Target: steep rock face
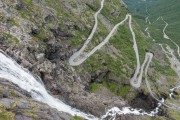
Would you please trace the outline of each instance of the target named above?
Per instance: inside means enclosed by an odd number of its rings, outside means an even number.
[[[0,21],[0,48],[6,52],[20,64],[36,75],[40,76],[47,89],[49,90],[51,94],[68,104],[83,111],[99,116],[104,114],[105,110],[115,106],[119,107],[126,106],[131,102],[136,101],[136,97],[141,90],[135,90],[129,86],[129,79],[134,72],[135,62],[134,52],[132,48],[132,39],[127,26],[127,22],[122,28],[118,30],[118,33],[123,33],[115,36],[112,41],[99,51],[86,62],[78,67],[71,67],[68,62],[70,56],[81,47],[81,45],[87,37],[91,30],[94,23],[94,19],[93,16],[95,11],[97,11],[100,6],[100,1],[96,0],[71,0],[67,1],[61,0],[13,0],[15,1],[8,0],[0,1],[0,14],[1,12]],[[103,40],[111,28],[125,17],[127,10],[120,4],[119,0],[109,1],[108,0],[99,18],[100,23],[93,41],[90,44],[87,51],[93,48],[97,44]],[[147,42],[145,37],[137,28],[135,32],[138,34],[141,58],[143,60],[145,49],[150,49],[150,47],[151,43]],[[68,116],[60,114],[56,111],[57,114],[50,115],[43,119],[52,119],[57,120],[61,119],[61,115],[68,119]],[[28,116],[20,115],[16,119],[33,119]],[[141,119],[145,119],[145,118],[131,116],[128,118]],[[154,100],[152,100],[152,105],[148,105],[154,108]],[[43,117],[41,113],[37,113],[36,116]],[[43,107],[45,112],[49,107]],[[22,99],[23,102],[27,102],[27,99]],[[139,26],[135,22],[135,28]],[[32,105],[25,110],[32,108]],[[152,72],[154,72],[153,65],[152,67]],[[145,89],[144,85],[141,89]],[[148,47],[146,43],[150,44]],[[142,99],[139,96],[138,99]],[[144,108],[147,108],[146,104]]]
[[[1,96],[0,97],[0,110],[1,110],[0,114],[0,118],[3,120],[38,120],[36,119],[45,120],[56,120],[73,119],[73,117],[65,113],[59,112],[55,109],[50,108],[49,106],[35,101],[31,99],[30,94],[25,91],[21,90],[20,88],[16,86],[11,83],[7,82],[6,80],[0,79],[1,80],[0,87]]]
[[[83,31],[84,29],[91,28],[93,21],[93,11],[88,7],[92,7],[96,10],[99,6],[98,7],[99,2],[95,1],[82,1],[80,0],[76,3],[72,2],[58,1],[59,2],[51,1],[24,1],[18,0],[13,2],[6,0],[1,2],[2,6],[1,9],[2,17],[0,26],[1,28],[0,37],[1,35],[1,43],[0,47],[12,57],[21,65],[42,78],[43,81],[47,88],[53,95],[74,107],[81,109],[86,112],[90,112],[95,115],[100,115],[104,114],[105,110],[110,107],[117,106],[122,106],[126,105],[126,102],[120,98],[114,95],[111,97],[101,97],[101,95],[90,93],[85,89],[89,84],[91,76],[88,72],[82,79],[74,72],[72,70],[67,61],[74,51],[76,51],[75,47],[70,39],[77,35],[74,33],[77,31]],[[61,5],[57,8],[53,9],[51,5],[54,3]],[[84,18],[82,16],[82,20],[78,18],[72,18],[82,14],[79,12],[83,12]],[[65,14],[72,14],[72,17],[67,15]],[[87,23],[88,18],[90,21]],[[86,14],[90,13],[90,15]]]

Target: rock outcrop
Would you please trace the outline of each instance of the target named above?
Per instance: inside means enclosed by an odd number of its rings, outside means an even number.
[[[129,83],[129,79],[133,73],[135,61],[132,46],[131,36],[129,34],[128,28],[122,27],[123,28],[117,31],[123,34],[115,36],[111,42],[81,66],[72,68],[68,62],[69,57],[76,51],[79,49],[91,30],[94,23],[93,13],[99,9],[100,3],[98,0],[19,0],[0,0],[0,49],[4,50],[9,55],[14,59],[22,66],[26,68],[36,76],[39,76],[49,92],[57,98],[70,105],[85,112],[90,113],[96,116],[100,116],[104,114],[107,109],[116,106],[116,107],[129,106],[129,103],[134,103],[136,108],[138,104],[132,102],[141,101],[141,96],[137,97],[140,90],[136,90],[130,87]],[[3,80],[0,80],[0,106],[4,106],[1,108],[6,111],[8,115],[16,120],[30,120],[34,119],[53,120],[66,120],[73,119],[73,116],[63,113],[57,111],[44,104],[32,100],[30,94],[20,89],[16,86]],[[127,11],[122,2],[117,0],[107,2],[99,18],[100,19],[100,25],[95,36],[95,40],[97,40],[90,43],[89,49],[94,47],[94,44],[98,44],[107,34],[114,24],[120,21],[126,15]],[[146,120],[146,117],[126,115],[122,115],[119,119],[126,120],[130,119],[139,120]],[[146,108],[147,106],[151,109],[155,107],[154,101],[151,97],[150,104],[143,106]],[[141,42],[146,43],[141,32],[140,31]],[[140,51],[144,53],[144,47],[140,46]],[[126,49],[119,49],[123,47]],[[95,91],[91,90],[97,88]]]
[[[37,102],[32,99],[30,93],[27,92],[20,89],[20,88],[13,84],[6,81],[7,80],[0,79],[1,80],[0,85],[0,110],[1,110],[0,114],[0,118],[3,120],[38,120],[36,119],[45,120],[61,120],[68,119],[66,120],[73,119],[73,117],[68,114],[60,112],[59,112],[55,109],[53,109],[50,107],[48,105]]]

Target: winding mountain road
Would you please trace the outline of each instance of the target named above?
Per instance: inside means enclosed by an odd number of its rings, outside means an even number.
[[[104,4],[104,0],[101,1],[101,6],[99,10],[95,13],[94,17],[95,19],[95,23],[93,28],[89,36],[80,50],[76,52],[70,57],[69,62],[71,66],[77,66],[83,63],[89,56],[89,55],[84,56],[86,57],[80,58],[82,59],[77,61],[75,60],[79,55],[80,57],[80,54],[84,51],[87,46],[87,45],[92,39],[94,35],[94,34],[96,31],[98,24],[98,19],[97,18],[99,14],[103,8]]]
[[[142,115],[146,115],[153,116],[158,113],[158,110],[161,105],[164,104],[164,100],[159,100],[154,97],[155,99],[159,101],[159,104],[155,110],[150,113],[150,114],[141,110],[139,110],[133,109],[129,107],[124,107],[121,111],[119,108],[115,107],[109,110],[108,110],[106,114],[100,118],[98,118],[92,115],[84,113],[76,109],[75,109],[50,95],[42,84],[37,81],[37,79],[26,70],[19,65],[1,50],[0,51],[0,78],[3,78],[17,85],[21,88],[31,93],[33,99],[47,104],[53,108],[55,108],[59,111],[67,112],[68,113],[74,116],[77,115],[89,120],[97,120],[102,119],[100,120],[107,118],[107,116],[113,116],[110,118],[115,119],[117,113],[118,114],[127,114]],[[104,40],[91,51],[81,58],[78,58],[83,52],[93,37],[98,25],[98,22],[97,17],[103,8],[104,4],[104,0],[102,0],[101,3],[101,8],[96,12],[94,16],[95,18],[95,23],[91,33],[80,50],[75,53],[70,57],[69,62],[71,66],[77,66],[81,64],[85,61],[98,50],[106,44],[120,25],[123,25],[128,19],[129,21],[129,28],[131,32],[133,40],[133,47],[135,52],[137,65],[133,76],[130,81],[131,85],[136,88],[138,88],[141,86],[143,73],[145,72],[145,81],[148,89],[152,95],[153,96],[154,96],[149,83],[147,79],[147,75],[148,69],[153,57],[153,54],[149,52],[146,53],[145,58],[145,59],[142,65],[140,63],[138,48],[136,41],[136,37],[132,26],[132,16],[129,14],[126,15],[125,19],[120,22],[114,26],[114,27]],[[164,33],[165,38],[170,39],[167,35],[166,36],[165,30],[168,25],[167,23],[163,31]],[[179,88],[175,87],[177,88],[172,89],[172,91]],[[178,48],[178,52],[179,50],[179,46],[177,44]],[[72,71],[74,71],[73,69],[72,67]]]
[[[88,53],[82,57],[82,55],[80,59],[80,56],[87,46],[87,45],[92,39],[97,28],[98,22],[97,17],[100,12],[102,9],[104,5],[104,0],[102,0],[101,3],[101,7],[99,11],[95,13],[95,24],[92,31],[90,35],[80,50],[75,53],[70,57],[69,62],[71,66],[77,66],[81,64],[85,61],[98,50],[106,44],[113,35],[113,34],[121,24],[122,26],[129,18],[128,24],[129,22],[129,28],[131,32],[133,40],[133,46],[136,57],[136,67],[135,72],[133,76],[130,80],[130,82],[131,86],[135,88],[139,88],[141,86],[143,74],[145,71],[145,82],[148,89],[153,98],[157,100],[160,103],[158,104],[162,104],[165,106],[169,108],[175,108],[165,104],[164,101],[164,99],[160,100],[155,96],[151,89],[151,87],[147,79],[147,75],[148,69],[153,57],[153,54],[149,52],[146,53],[145,58],[145,59],[142,65],[140,63],[138,48],[136,41],[136,37],[132,27],[132,16],[129,14],[126,15],[125,19],[120,22],[114,26],[114,27],[104,40],[98,45],[95,47]],[[178,47],[178,55],[179,53],[179,46],[166,35],[165,31],[168,25],[163,19],[161,16],[162,20],[166,23],[166,25],[164,29],[163,28],[164,38],[169,39]],[[159,16],[155,22],[159,20],[160,18]],[[150,21],[149,24],[151,24]],[[148,29],[147,27],[146,31]]]
[[[132,107],[124,107],[121,109],[115,107],[107,111],[105,115],[104,115],[100,118],[98,118],[92,115],[84,113],[65,104],[61,101],[55,98],[49,94],[42,84],[39,83],[33,75],[32,75],[26,70],[25,70],[20,66],[13,60],[2,51],[0,49],[0,78],[3,78],[17,85],[21,88],[31,93],[33,99],[45,103],[54,108],[55,108],[60,111],[66,112],[72,115],[77,115],[82,117],[86,119],[93,120],[104,119],[111,115],[112,120],[116,118],[116,114],[127,114],[142,115],[146,115],[153,116],[158,113],[158,109],[164,102],[163,98],[161,101],[157,99],[154,97],[155,99],[159,101],[157,108],[149,113],[146,112],[141,110],[130,108]],[[98,20],[97,18],[99,14],[103,8],[105,0],[102,0],[100,9],[96,12],[94,16],[95,20],[95,23],[93,28],[89,36],[80,50],[76,52],[71,56],[69,60],[69,64],[72,66],[76,66],[80,65],[85,61],[98,50],[106,44],[110,39],[119,26],[124,24],[127,20],[129,20],[128,22],[129,28],[131,32],[133,41],[133,47],[136,57],[136,67],[135,72],[133,76],[130,80],[130,84],[135,88],[139,88],[141,86],[143,74],[145,71],[145,81],[148,89],[152,95],[153,96],[154,96],[149,83],[147,79],[147,75],[148,69],[153,57],[153,54],[149,52],[146,53],[145,58],[145,59],[142,65],[140,63],[138,48],[136,41],[136,37],[132,26],[132,16],[129,14],[126,15],[125,19],[120,22],[114,26],[114,27],[104,40],[98,45],[95,47],[88,53],[82,57],[80,57],[81,55],[84,51],[88,44],[92,39],[97,28],[98,24]],[[163,30],[164,34],[165,34],[165,29]],[[74,71],[73,67],[72,69],[71,67],[72,71]]]
[[[129,19],[129,28],[131,32],[133,40],[133,47],[135,52],[136,58],[136,64],[137,64],[134,75],[133,76],[130,81],[130,83],[134,88],[138,88],[140,87],[142,82],[143,70],[145,65],[147,61],[147,57],[151,54],[149,53],[147,54],[144,62],[141,67],[139,56],[138,47],[136,41],[136,37],[132,27],[132,16],[129,14],[126,15],[125,19],[120,22],[114,26],[114,27],[104,40],[98,45],[95,47],[88,53],[82,57],[81,55],[87,46],[88,44],[92,39],[97,28],[98,22],[97,18],[99,13],[100,13],[103,8],[104,4],[104,0],[102,0],[101,3],[101,8],[96,12],[94,16],[95,18],[95,24],[90,35],[89,36],[80,50],[76,52],[71,56],[69,60],[69,64],[72,66],[77,66],[81,64],[85,61],[98,50],[106,44],[113,35],[113,34],[117,29],[119,26],[123,24]],[[150,58],[149,60],[151,60]]]
[[[150,19],[149,21],[150,13],[148,12],[147,3],[146,5],[146,9],[147,17],[145,19],[146,23],[151,24]],[[146,0],[146,2],[147,2],[147,1]]]
[[[166,43],[166,49],[168,50],[165,50],[162,44],[159,44],[166,56],[169,60],[171,64],[171,68],[175,70],[178,76],[180,77],[180,63],[179,61],[174,54],[174,52]],[[159,100],[155,95],[152,90],[150,85],[147,79],[147,70],[149,66],[149,61],[147,67],[146,65],[145,74],[145,82],[149,92],[153,98],[157,100],[158,102],[162,104],[168,108],[179,110],[180,108],[173,104],[169,103],[171,105],[166,104],[163,98],[161,99],[163,100]],[[175,44],[178,49],[177,51],[179,55],[179,47],[174,41],[169,38],[165,32],[166,28],[168,27],[168,23],[165,21],[164,20],[162,16],[161,17],[158,17],[155,22],[152,23],[154,23],[160,19],[161,18],[162,21],[165,22],[165,28],[164,26],[162,33],[163,31],[163,36],[165,39],[172,40],[170,41],[174,43],[172,44]],[[177,86],[175,87],[171,89],[170,90],[169,98],[170,96],[171,100],[173,95],[174,95],[173,93],[175,89],[179,89],[180,87],[180,86]],[[151,60],[153,56],[151,54],[150,58]],[[146,31],[148,30],[148,26],[145,30]]]
[[[148,69],[153,57],[153,54],[149,52],[146,53],[145,58],[145,59],[142,65],[140,63],[138,48],[136,41],[136,37],[132,26],[132,16],[129,14],[126,15],[125,19],[120,22],[114,26],[114,27],[104,40],[98,45],[95,47],[88,53],[82,57],[82,55],[80,59],[80,56],[83,52],[87,46],[88,44],[92,39],[97,28],[98,22],[97,17],[104,5],[104,0],[102,0],[101,3],[101,7],[97,13],[96,11],[95,18],[95,24],[92,31],[90,35],[80,50],[75,53],[70,57],[69,62],[71,66],[77,66],[81,64],[85,61],[98,50],[106,44],[113,35],[113,34],[121,24],[122,26],[128,19],[129,27],[130,31],[131,31],[133,42],[133,46],[136,57],[136,67],[135,72],[133,76],[130,80],[131,87],[138,88],[141,86],[143,74],[145,71],[145,82],[148,89],[148,90],[154,99],[155,99],[159,102],[159,106],[163,105],[169,108],[178,109],[180,109],[176,107],[167,105],[164,100],[165,99],[160,100],[155,96],[148,81],[147,75]],[[168,23],[164,21],[162,17],[161,18],[166,24],[166,25],[163,30],[164,36],[162,36],[166,39],[169,39],[175,44],[178,49],[177,51],[179,56],[180,56],[179,51],[179,47],[173,40],[169,38],[165,32],[166,29],[168,25]],[[122,111],[116,108],[113,108],[109,111],[115,114],[111,115],[112,116],[116,116],[117,113],[120,112],[122,113]],[[149,22],[149,17],[150,16],[146,17],[146,23],[151,24],[150,20]],[[154,23],[160,19],[160,17],[159,17],[152,23]],[[146,28],[147,33],[148,32],[148,28]],[[151,37],[150,34],[149,32],[149,37]],[[157,112],[159,108],[158,106],[157,110]],[[107,112],[106,116],[108,114]]]
[[[165,35],[163,35],[165,39],[169,39],[177,48],[177,52],[180,57],[180,49],[179,45],[172,40],[165,32],[165,31],[169,24],[164,20],[162,16],[161,17],[162,21],[166,24],[163,30],[163,34]]]

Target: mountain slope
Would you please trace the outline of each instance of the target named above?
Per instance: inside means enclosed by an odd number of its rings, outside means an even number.
[[[165,21],[169,24],[166,30],[167,35],[171,38],[179,45],[180,45],[179,39],[180,37],[179,33],[180,29],[180,9],[179,11],[180,2],[177,0],[170,0],[172,1],[164,0],[154,0],[148,1],[138,0],[137,2],[128,0],[125,0],[130,9],[130,10],[138,20],[139,21],[141,21],[142,26],[146,26],[145,25],[144,21],[147,16],[149,16],[149,19],[152,24],[157,19],[162,16]],[[161,30],[164,28],[165,24],[164,22],[160,20],[155,23],[151,25],[149,25],[153,27],[153,30],[151,31],[153,36],[158,37],[157,41],[163,42],[159,39],[163,39],[163,36],[160,36],[158,31],[157,35],[154,30],[157,29]],[[169,44],[171,44],[170,42]]]
[[[159,0],[157,4],[158,5],[153,6],[151,10],[150,9],[150,14],[153,13],[150,17],[150,20],[153,20],[160,16],[162,16],[164,19],[169,25],[167,28],[167,33],[169,36],[170,37],[179,45],[180,45],[179,39],[180,37],[179,33],[180,29],[180,6],[179,8],[180,4],[180,1],[176,0],[170,0],[172,1],[164,0]]]
[[[136,66],[136,58],[134,53],[132,36],[128,26],[128,22],[118,28],[118,29],[114,35],[104,47],[94,54],[83,64],[77,67],[71,67],[68,61],[71,55],[80,48],[88,36],[94,24],[94,14],[100,7],[100,1],[96,0],[42,0],[43,1],[29,0],[6,0],[1,2],[2,7],[0,9],[1,16],[0,23],[0,47],[12,57],[20,64],[36,75],[40,76],[49,92],[50,93],[64,102],[87,113],[90,113],[97,116],[100,116],[104,114],[106,109],[115,106],[119,107],[126,106],[131,106],[135,108],[142,108],[149,111],[157,106],[156,101],[151,96],[145,84],[142,84],[141,88],[135,89],[130,85],[129,81],[134,73]],[[144,61],[146,51],[154,51],[154,57],[149,70],[148,76],[151,85],[158,98],[169,95],[169,90],[170,86],[175,85],[177,81],[177,75],[170,67],[170,65],[161,48],[144,35],[139,24],[133,18],[133,30],[135,31],[141,64]],[[119,0],[106,0],[104,7],[98,18],[99,24],[95,35],[85,51],[87,52],[94,48],[98,44],[103,41],[106,36],[115,25],[124,19],[128,11],[120,2]],[[119,117],[133,119],[150,119],[152,117],[144,116],[123,115]],[[169,118],[164,111],[154,118],[170,119]],[[158,80],[162,78],[161,82]],[[18,113],[12,112],[16,115]],[[51,117],[53,119],[57,118]]]
[[[152,1],[144,0],[140,0],[136,2],[135,1],[125,0],[128,6],[128,7],[134,16],[141,27],[141,29],[147,37],[157,45],[160,45],[163,51],[166,55],[165,57],[166,57],[170,64],[172,69],[176,72],[177,76],[180,72],[178,69],[179,69],[179,40],[178,40],[180,37],[178,31],[180,25],[179,20],[180,19],[179,8],[180,5],[178,0],[167,1],[165,0],[150,0]],[[177,111],[173,109],[169,109],[168,108],[167,113],[173,119],[179,119],[179,111]],[[179,103],[172,98],[168,99],[169,103],[174,104],[176,105],[173,105],[179,107]],[[166,68],[163,64],[165,70],[166,69],[170,67],[168,65]],[[175,85],[176,86],[180,85],[178,81]],[[159,79],[161,82],[163,79],[161,76]],[[172,75],[172,74],[169,70],[167,73]],[[144,6],[140,8],[138,10],[136,9],[140,7],[139,6]],[[162,70],[158,68],[158,72]],[[174,99],[178,100],[178,97]],[[155,66],[158,67],[157,63]],[[153,52],[157,52],[156,50]]]

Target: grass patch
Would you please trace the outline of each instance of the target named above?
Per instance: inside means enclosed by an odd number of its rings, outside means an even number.
[[[107,87],[110,91],[116,94],[117,94],[117,90],[118,84],[117,83],[113,81],[109,81],[109,82],[104,81],[103,84],[103,86]]]
[[[7,22],[8,24],[16,26],[19,26],[17,22],[13,19],[8,19]]]
[[[2,31],[0,31],[0,35],[1,35],[5,38],[3,39],[4,41],[9,43],[9,42],[13,42],[17,45],[21,42],[15,37]],[[9,40],[10,40],[11,41],[9,41]]]
[[[176,111],[172,109],[169,109],[168,111],[168,115],[169,113],[171,117],[175,120],[180,120],[180,116],[179,111]]]
[[[121,51],[121,55],[124,57],[122,58],[125,63],[129,65],[127,66],[133,67],[136,62],[135,54],[133,48],[132,36],[129,30],[129,27],[125,25],[121,26],[120,27],[117,31],[117,32],[112,38],[110,41],[110,45],[111,44],[119,50]]]
[[[91,84],[90,85],[90,91],[93,92],[97,91],[99,88],[99,87],[98,83],[94,82]]]
[[[8,112],[4,106],[0,103],[0,120],[14,120],[14,115],[15,117],[14,113],[10,112]]]
[[[119,0],[112,0],[114,1],[110,0],[106,0],[104,4],[104,8],[102,10],[101,14],[107,17],[108,21],[109,19],[112,24],[116,24],[123,20],[125,17],[127,12],[127,8],[126,10],[123,6],[122,8],[120,1],[119,3]]]
[[[176,72],[168,65],[161,65],[159,62],[155,61],[154,60],[155,66],[155,70],[164,75],[170,76],[173,77],[177,76]]]
[[[35,34],[31,35],[39,40],[42,40],[47,38],[47,33],[42,29],[41,29],[39,34],[37,35],[33,35]]]
[[[15,98],[18,98],[18,96],[14,91],[10,91],[11,95]]]
[[[73,120],[84,120],[84,119],[76,115],[73,117]]]
[[[119,97],[120,96],[125,97],[129,92],[131,88],[129,85],[125,85],[123,86],[119,89],[117,93]]]

